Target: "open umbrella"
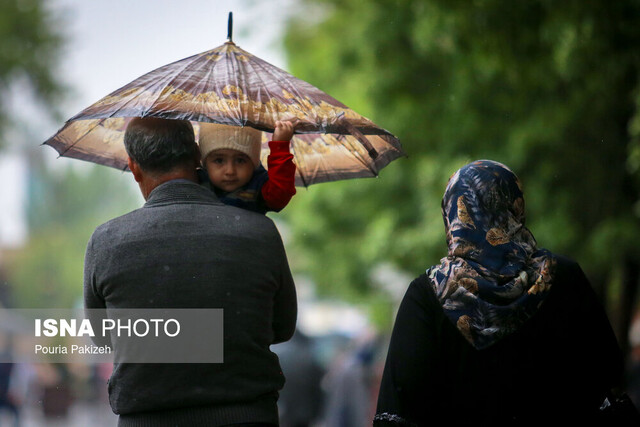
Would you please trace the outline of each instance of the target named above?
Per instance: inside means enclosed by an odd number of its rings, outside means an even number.
[[[396,137],[317,88],[241,49],[231,39],[232,17],[230,13],[228,41],[216,48],[155,69],[108,95],[69,119],[61,129],[44,143],[56,149],[61,156],[85,160],[127,171],[127,157],[123,142],[124,132],[129,121],[134,117],[157,117],[171,119],[186,119],[192,121],[197,134],[199,121],[239,126],[250,126],[263,131],[262,163],[266,166],[267,142],[277,120],[296,120],[298,124],[290,147],[297,167],[296,186],[306,186],[316,183],[361,177],[377,176],[379,171],[393,160],[405,155],[399,141]]]

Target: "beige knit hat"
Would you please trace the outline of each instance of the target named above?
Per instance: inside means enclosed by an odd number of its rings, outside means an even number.
[[[215,150],[224,149],[231,149],[239,151],[247,155],[251,160],[255,167],[259,166],[262,141],[262,132],[248,126],[243,127],[227,125],[207,123],[200,123],[199,138],[199,145],[203,163],[208,154]]]

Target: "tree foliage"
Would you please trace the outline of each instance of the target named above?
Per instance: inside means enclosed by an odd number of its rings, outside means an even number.
[[[43,160],[44,151],[52,148],[37,146],[42,141],[34,141],[37,125],[28,127],[23,123],[14,124],[11,119],[17,119],[9,108],[9,95],[19,87],[19,101],[27,99],[43,107],[40,112],[59,118],[58,103],[67,92],[57,71],[65,41],[62,31],[65,27],[42,0],[9,0],[0,2],[0,133],[5,141],[10,122],[14,132],[28,142],[29,146],[19,147],[28,156],[29,166],[27,219],[29,236],[24,247],[10,253],[3,253],[0,289],[3,293],[0,304],[11,304],[18,307],[69,308],[81,300],[84,254],[87,241],[96,226],[139,205],[140,201],[128,184],[132,177],[117,171],[95,165],[79,169],[60,164],[54,167]],[[32,117],[33,123],[37,123],[42,117]],[[8,182],[2,185],[22,185]]]
[[[98,165],[91,165],[87,168],[51,168],[33,157],[29,186],[28,218],[29,238],[24,248],[14,255],[9,271],[9,283],[12,287],[13,301],[16,306],[23,308],[70,308],[82,301],[83,265],[86,245],[94,229],[100,224],[140,206],[141,197],[133,191],[131,175]]]
[[[627,267],[640,264],[638,197],[640,114],[639,70],[640,2],[634,0],[578,2],[483,0],[474,1],[424,0],[309,0],[291,21],[285,41],[291,73],[323,89],[399,137],[410,158],[397,160],[381,172],[379,179],[317,185],[301,193],[286,211],[303,268],[311,272],[323,292],[362,297],[373,292],[371,273],[378,263],[388,261],[415,276],[447,254],[439,205],[448,176],[465,163],[483,157],[506,163],[518,174],[524,184],[529,226],[542,247],[577,258],[600,290]]]
[[[47,9],[43,0],[5,0],[0,3],[0,96],[0,134],[4,131],[12,115],[7,102],[7,95],[10,91],[11,86],[19,82],[26,83],[26,87],[31,89],[36,101],[44,103],[52,113],[56,112],[55,103],[63,92],[63,87],[58,78],[56,72],[64,39],[61,32],[63,27]]]

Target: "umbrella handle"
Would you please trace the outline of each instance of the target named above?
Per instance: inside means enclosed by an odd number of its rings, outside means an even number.
[[[227,42],[231,42],[232,44],[233,21],[233,17],[232,12],[229,12],[228,19],[228,25],[227,38]]]

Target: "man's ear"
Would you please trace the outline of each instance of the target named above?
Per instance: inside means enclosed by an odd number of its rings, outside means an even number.
[[[202,160],[201,153],[199,148],[196,148],[196,154],[195,158],[196,168],[203,166],[202,165]]]
[[[134,161],[129,157],[128,158],[128,166],[132,173],[136,182],[140,183],[142,180],[142,172],[140,166]]]

